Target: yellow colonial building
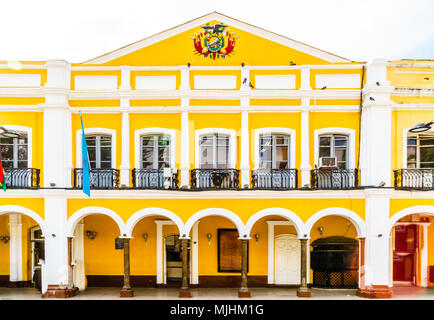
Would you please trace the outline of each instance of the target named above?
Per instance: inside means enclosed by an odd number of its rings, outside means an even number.
[[[90,286],[119,287],[121,296],[132,296],[135,287],[180,287],[180,297],[191,297],[190,287],[239,287],[239,297],[250,297],[249,287],[297,286],[299,296],[310,296],[310,287],[335,288],[358,288],[358,294],[365,297],[390,297],[392,286],[405,285],[429,287],[434,281],[434,134],[430,121],[434,119],[434,62],[418,60],[355,62],[215,12],[85,62],[72,64],[62,60],[0,62],[0,147],[7,191],[0,191],[0,286],[35,286],[44,297],[69,297]],[[89,198],[83,191],[83,131],[88,151],[91,189]]]

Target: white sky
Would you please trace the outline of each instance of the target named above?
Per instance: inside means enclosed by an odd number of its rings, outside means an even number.
[[[34,60],[63,59],[69,62],[82,62],[214,11],[277,33],[307,44],[356,61],[369,61],[375,58],[398,59],[434,59],[434,0],[259,0],[239,1],[235,0],[160,0],[102,0],[77,0],[73,1],[53,0],[0,0],[0,60]]]

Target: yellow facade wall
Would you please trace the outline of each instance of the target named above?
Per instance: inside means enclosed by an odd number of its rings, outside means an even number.
[[[130,102],[130,107],[149,106],[180,106],[181,104],[181,100],[179,99],[131,99]]]
[[[45,97],[0,97],[0,105],[37,105],[43,103],[45,103]]]
[[[119,107],[120,105],[120,100],[116,99],[107,99],[103,100],[69,100],[69,105],[72,107]]]
[[[118,214],[125,222],[136,212],[142,209],[150,207],[157,207],[166,209],[173,212],[179,216],[185,223],[192,215],[200,210],[208,208],[219,208],[226,209],[233,212],[239,216],[244,223],[255,213],[263,209],[275,207],[285,208],[294,212],[304,221],[317,212],[323,209],[331,207],[339,207],[346,208],[353,211],[363,219],[365,216],[365,199],[317,199],[313,201],[309,199],[272,199],[251,199],[225,199],[223,195],[217,199],[109,199],[67,199],[68,209],[67,214],[68,218],[79,209],[90,206],[104,207],[112,210]]]
[[[0,275],[9,275],[10,273],[10,242],[6,244],[3,243],[5,242],[0,242]],[[5,236],[5,235],[10,236],[9,220],[9,216],[6,214],[2,214],[4,215],[0,215],[0,235]]]
[[[45,206],[44,203],[45,203],[43,198],[0,198],[0,206],[9,205],[18,205],[25,208],[29,209],[33,211],[37,214],[43,219],[44,219],[45,214],[44,210]]]

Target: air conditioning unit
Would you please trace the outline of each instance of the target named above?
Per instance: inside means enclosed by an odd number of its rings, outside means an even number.
[[[335,157],[320,157],[319,160],[319,168],[330,169],[337,168],[337,158]]]

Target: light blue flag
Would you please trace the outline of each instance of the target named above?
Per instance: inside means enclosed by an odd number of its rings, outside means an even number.
[[[90,169],[89,165],[88,152],[85,134],[84,131],[83,122],[81,114],[80,115],[82,130],[82,162],[83,160],[82,167],[83,174],[82,181],[82,189],[84,193],[88,195],[89,198],[90,196]]]

